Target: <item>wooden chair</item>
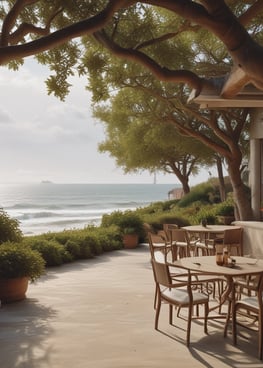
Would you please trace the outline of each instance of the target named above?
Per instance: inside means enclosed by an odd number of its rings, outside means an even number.
[[[215,248],[217,244],[223,244],[223,235],[215,233],[207,233],[209,234],[202,233],[196,243],[196,248],[195,255],[197,256],[201,254],[202,256],[211,255],[215,255],[216,253],[216,248]]]
[[[237,342],[237,326],[240,325],[250,329],[250,326],[244,324],[238,317],[240,311],[248,313],[247,314],[248,319],[253,317],[257,319],[258,323],[258,358],[262,361],[263,337],[263,276],[261,273],[260,275],[254,276],[250,279],[246,279],[248,280],[245,286],[242,282],[242,291],[244,290],[244,286],[247,290],[246,295],[241,294],[241,298],[236,301],[233,310],[232,320],[233,326],[233,343],[236,344]],[[239,281],[235,282],[235,287],[239,287]],[[254,296],[250,296],[253,291]]]
[[[237,227],[237,229],[229,229],[224,231],[223,244],[223,248],[227,248],[229,254],[232,255],[243,256],[243,252],[242,239],[243,229]]]
[[[190,256],[190,247],[187,232],[185,229],[173,229],[171,230],[170,231],[170,236],[172,256],[172,261],[173,261],[177,260],[178,256],[180,258]]]
[[[201,235],[197,241],[196,240],[194,254],[195,256],[199,256],[201,252],[201,256],[204,256],[209,255],[207,243],[207,241],[204,235],[205,234],[201,234]]]
[[[170,245],[171,244],[166,242],[164,238],[160,233],[158,234],[148,233],[149,247],[150,249],[151,259],[160,263],[167,263],[167,255],[171,249]],[[173,269],[174,272],[172,276],[174,276],[180,274],[183,276],[185,275],[185,270],[184,272],[182,268],[178,269],[177,270],[174,266]],[[158,298],[157,286],[156,286],[154,302],[154,308],[156,308],[157,304],[157,296]]]
[[[150,247],[151,257],[154,258],[154,252],[157,251],[161,251],[166,256],[170,249],[170,244],[166,242],[165,238],[160,233],[158,234],[148,233],[149,247]]]
[[[209,300],[208,296],[200,292],[196,292],[192,290],[193,286],[196,282],[192,282],[192,276],[189,270],[187,273],[187,280],[183,280],[179,278],[177,280],[171,277],[169,265],[165,263],[160,263],[152,259],[152,265],[157,294],[157,302],[155,320],[155,329],[158,330],[158,325],[160,312],[162,303],[169,303],[169,323],[173,324],[173,307],[184,308],[188,308],[187,327],[187,333],[186,342],[188,347],[190,343],[191,322],[193,318],[193,306],[204,305],[204,332],[207,333],[208,304]]]
[[[179,228],[178,227],[178,225],[176,224],[172,224],[166,223],[164,224],[163,225],[163,229],[166,234],[167,239],[170,241],[171,241],[171,236],[170,234],[171,230]]]

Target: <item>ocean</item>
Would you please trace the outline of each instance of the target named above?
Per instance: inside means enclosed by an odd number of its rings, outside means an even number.
[[[178,186],[170,184],[66,184],[40,183],[39,184],[25,185],[18,184],[6,185],[0,185],[0,206],[10,217],[15,218],[19,221],[21,229],[24,235],[30,235],[56,231],[62,231],[66,229],[79,229],[91,224],[95,225],[99,225],[103,214],[108,214],[116,210],[122,211],[144,207],[154,202],[168,200],[168,192]]]

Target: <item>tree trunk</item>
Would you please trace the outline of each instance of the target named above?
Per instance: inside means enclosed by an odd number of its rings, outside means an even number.
[[[181,182],[184,194],[185,195],[189,193],[190,191],[190,187],[188,183],[188,178],[183,179],[181,178],[180,182],[181,180]]]
[[[249,220],[253,220],[253,215],[251,206],[251,202],[247,192],[247,188],[242,181],[241,177],[241,173],[239,169],[239,166],[235,160],[230,160],[232,161],[228,161],[228,169],[229,175],[233,189],[233,193],[235,202],[235,219],[238,220],[245,221]]]
[[[216,155],[216,161],[217,169],[218,173],[219,185],[220,198],[223,203],[226,199],[226,192],[224,178],[222,164],[222,158]]]

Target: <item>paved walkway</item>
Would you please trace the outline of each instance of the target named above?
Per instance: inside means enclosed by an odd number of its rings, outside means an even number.
[[[0,311],[0,368],[145,368],[218,367],[254,368],[263,366],[257,358],[256,337],[251,343],[251,336],[246,332],[249,342],[240,337],[238,347],[232,347],[231,337],[223,339],[223,321],[209,321],[208,327],[209,335],[204,335],[202,322],[193,322],[190,349],[185,346],[185,321],[179,320],[179,328],[168,325],[168,307],[164,305],[161,312],[160,323],[160,332],[154,330],[154,312],[153,307],[154,287],[147,246],[141,246],[134,250],[125,250],[108,253],[93,260],[82,261],[52,269],[35,284],[30,284],[26,300],[15,304],[3,305]]]

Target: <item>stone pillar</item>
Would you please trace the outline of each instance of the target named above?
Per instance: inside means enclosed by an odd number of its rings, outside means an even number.
[[[262,155],[263,137],[263,108],[254,108],[251,116],[250,139],[250,151],[249,174],[249,178],[251,190],[251,200],[253,215],[255,220],[261,220],[261,212],[260,210],[263,199],[263,159]]]

